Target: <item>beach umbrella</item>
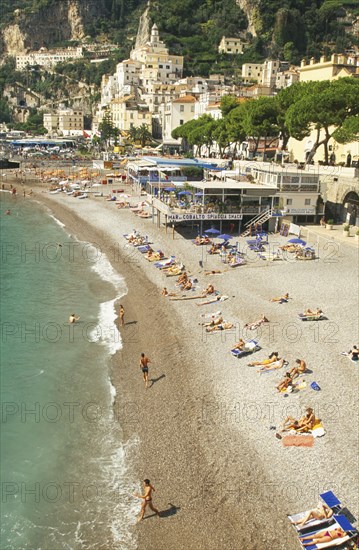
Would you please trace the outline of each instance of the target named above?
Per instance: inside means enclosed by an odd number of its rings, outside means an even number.
[[[221,234],[220,236],[219,234],[217,238],[222,239],[226,241],[227,240],[229,240],[233,238],[231,235],[227,234]]]
[[[306,242],[299,238],[293,238],[288,241],[288,242],[294,244],[306,245]]]
[[[211,228],[207,230],[203,233],[215,235],[220,234],[220,231],[214,228]]]
[[[168,192],[175,191],[175,187],[167,187],[163,189],[165,190],[164,191]]]
[[[203,192],[197,192],[196,191],[195,196],[203,196]]]
[[[193,194],[189,191],[181,191],[177,194],[180,195],[190,195]]]

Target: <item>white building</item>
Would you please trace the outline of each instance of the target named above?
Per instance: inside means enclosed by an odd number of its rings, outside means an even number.
[[[253,81],[257,82],[261,82],[262,76],[263,64],[257,63],[246,63],[242,65],[242,78],[245,83],[253,82]]]
[[[218,49],[219,53],[234,54],[243,54],[243,47],[244,43],[242,42],[240,38],[228,38],[224,36],[223,36],[219,45]]]
[[[277,72],[275,86],[277,89],[281,89],[286,88],[292,85],[293,83],[298,82],[300,77],[298,69],[294,68],[290,68],[289,70],[279,71]]]
[[[306,170],[300,170],[294,165],[290,165],[283,167],[260,162],[250,163],[241,161],[238,163],[241,173],[251,174],[256,182],[262,185],[276,185],[277,189],[273,202],[273,206],[282,212],[284,217],[296,223],[315,222],[315,217],[323,214],[323,210],[319,211],[317,207],[320,190],[319,174],[311,172],[310,169]]]
[[[84,128],[84,116],[83,111],[79,110],[66,109],[62,110],[59,110],[58,115],[59,118],[58,123],[58,128],[61,133],[65,136],[70,135],[82,135]]]
[[[65,136],[78,135],[82,135],[84,128],[84,116],[83,111],[79,110],[65,109],[59,109],[58,113],[44,113],[43,122],[44,127],[50,132],[58,132]]]
[[[121,130],[127,132],[133,127],[137,128],[145,124],[150,132],[152,131],[152,115],[147,105],[139,104],[136,101],[134,95],[127,96],[111,100],[109,106],[113,122],[116,127]]]
[[[27,54],[16,55],[16,70],[22,70],[30,66],[38,65],[46,68],[50,68],[61,62],[67,62],[74,59],[78,59],[83,57],[83,48],[79,46],[80,47],[55,50],[48,51],[46,48],[42,48],[37,52],[31,52]]]
[[[169,141],[173,140],[171,135],[173,130],[191,120],[194,118],[195,110],[196,98],[190,95],[186,95],[161,106],[160,110],[160,114],[162,121],[162,127],[163,141]],[[178,143],[180,143],[179,139]]]
[[[50,113],[44,113],[43,118],[43,125],[51,135],[52,132],[57,132],[58,128],[58,123],[59,119],[58,114]]]

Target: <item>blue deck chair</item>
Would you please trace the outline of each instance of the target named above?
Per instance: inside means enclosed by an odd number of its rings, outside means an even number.
[[[338,511],[342,508],[341,503],[337,497],[336,497],[332,491],[327,491],[327,492],[320,494],[320,497],[329,508],[333,509],[333,511]]]

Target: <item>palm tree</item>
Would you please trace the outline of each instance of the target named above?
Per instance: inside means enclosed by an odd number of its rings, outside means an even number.
[[[140,142],[142,148],[145,147],[146,143],[152,140],[152,135],[148,128],[147,124],[142,124],[138,129],[137,138]]]

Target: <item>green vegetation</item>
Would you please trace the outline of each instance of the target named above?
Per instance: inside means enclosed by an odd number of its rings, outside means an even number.
[[[100,140],[108,147],[112,139],[114,140],[116,145],[120,133],[118,128],[116,128],[113,122],[110,110],[107,106],[102,121],[99,126],[99,131],[101,135]]]
[[[330,81],[297,83],[281,91],[277,96],[260,98],[239,103],[234,97],[223,97],[221,103],[222,119],[216,121],[206,114],[177,127],[171,134],[174,139],[182,138],[182,145],[185,150],[196,147],[196,154],[200,155],[202,146],[206,145],[210,151],[213,142],[217,141],[221,151],[231,143],[236,145],[250,137],[255,141],[254,157],[257,151],[260,139],[264,139],[264,148],[269,147],[272,141],[281,135],[284,150],[290,137],[300,140],[309,135],[313,129],[317,130],[316,138],[308,157],[307,162],[311,160],[320,146],[324,147],[326,165],[329,161],[328,144],[332,137],[342,143],[352,142],[359,133],[359,80],[352,78],[342,78],[338,80]]]
[[[333,52],[339,52],[353,44],[359,45],[359,38],[346,33],[351,22],[359,13],[358,0],[258,0],[255,5],[255,21],[258,37],[254,38],[246,32],[247,26],[247,17],[234,0],[155,0],[151,3],[150,12],[151,21],[157,23],[162,38],[168,45],[172,54],[184,55],[186,76],[194,74],[205,76],[212,73],[220,73],[231,76],[240,70],[242,63],[262,61],[266,57],[280,57],[292,63],[299,63],[302,57],[318,57],[322,54],[328,55]],[[91,22],[86,24],[86,34],[93,38],[113,41],[119,45],[117,60],[127,57],[137,31],[139,19],[147,5],[147,0],[94,0],[98,14]],[[23,10],[25,15],[50,8],[57,0],[1,0],[1,27],[14,20],[14,10],[19,9]],[[218,54],[218,45],[223,35],[237,37],[245,37],[249,43],[243,55]],[[85,74],[86,81],[97,84],[99,80],[98,70],[91,66],[96,75],[93,80],[89,74]],[[78,0],[79,4],[87,5],[90,0]],[[86,73],[92,71],[86,66]],[[99,65],[105,70],[105,64]],[[54,44],[58,37],[54,37]]]
[[[47,130],[43,126],[43,113],[38,113],[36,109],[31,109],[30,113],[26,122],[24,123],[18,123],[11,125],[13,129],[18,130],[29,132],[33,133],[37,135],[46,134]]]

